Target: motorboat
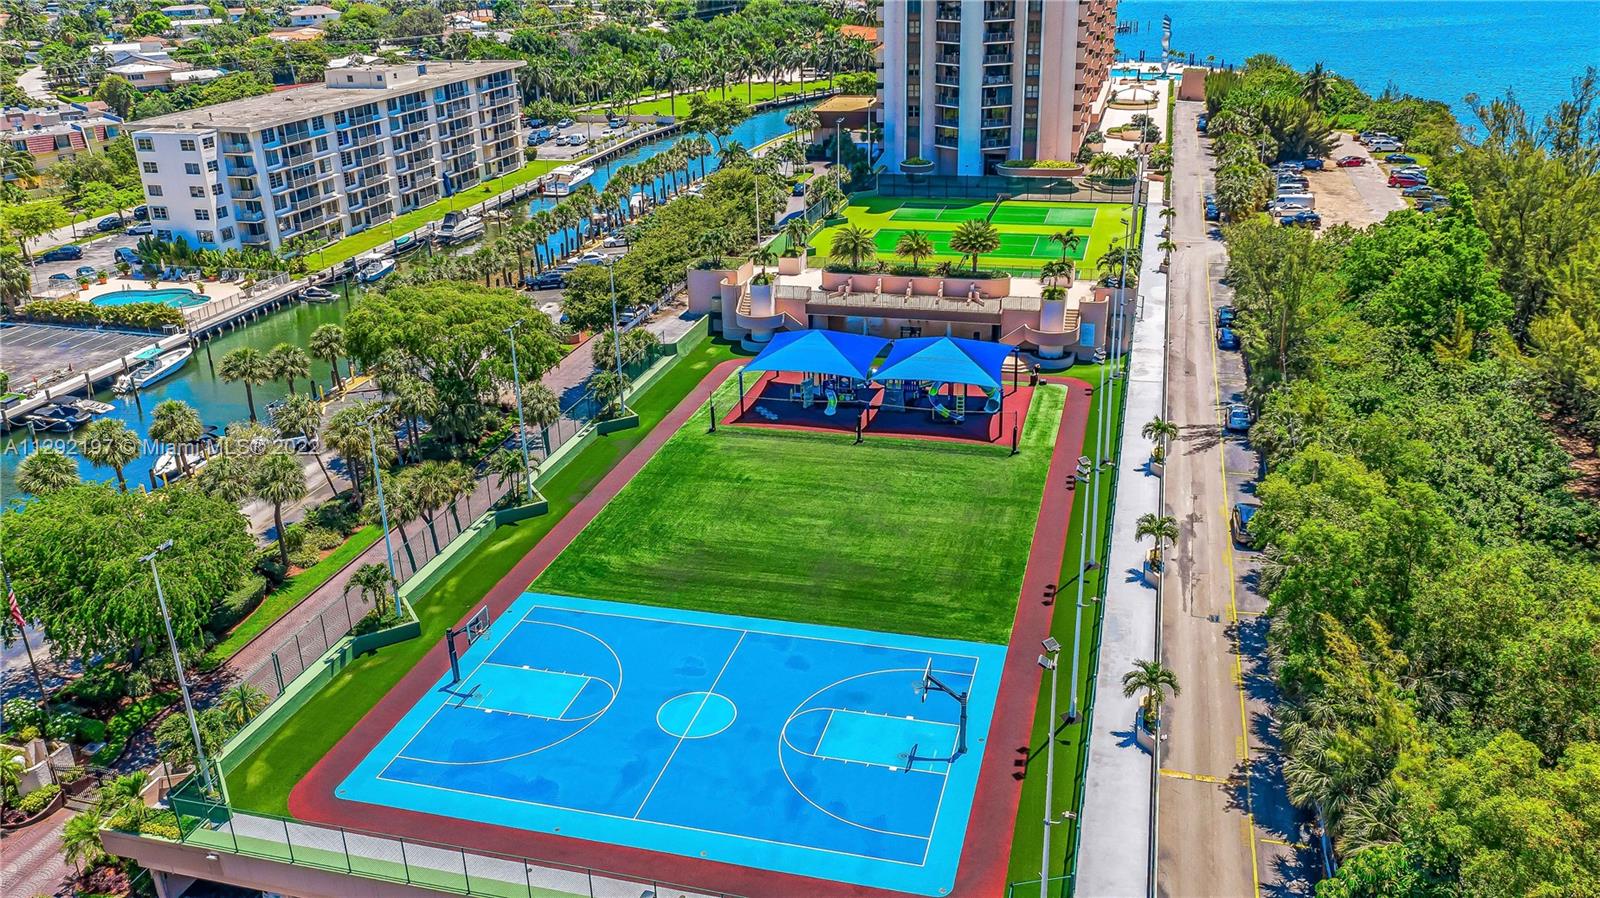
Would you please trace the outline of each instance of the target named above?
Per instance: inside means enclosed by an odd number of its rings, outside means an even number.
[[[71,432],[89,421],[92,413],[69,400],[44,405],[29,413],[24,420],[33,431]]]
[[[128,393],[136,389],[145,389],[174,373],[185,364],[192,355],[193,349],[188,346],[181,346],[164,353],[155,347],[142,351],[134,357],[141,361],[138,366],[118,377],[113,388],[114,392],[121,394]]]
[[[581,184],[595,174],[594,167],[572,164],[554,167],[545,177],[544,187],[547,195],[559,197],[569,195]]]
[[[418,248],[422,244],[413,234],[407,234],[396,238],[393,242],[393,252],[395,256],[403,255]]]
[[[442,244],[454,244],[477,238],[483,235],[485,228],[483,219],[475,214],[456,212],[447,212],[436,232],[436,239]]]
[[[300,297],[307,302],[322,303],[326,303],[334,301],[335,297],[334,293],[324,288],[315,286],[308,286],[301,291]]]
[[[373,254],[361,260],[358,269],[357,280],[362,283],[373,283],[392,273],[395,268],[395,260],[379,254]]]

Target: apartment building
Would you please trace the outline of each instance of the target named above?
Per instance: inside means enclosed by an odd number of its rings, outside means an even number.
[[[521,60],[356,66],[327,70],[324,83],[143,120],[132,133],[155,234],[166,241],[180,238],[199,248],[260,248],[277,251],[286,243],[303,236],[320,243],[375,227],[397,216],[523,167],[524,157],[519,124],[521,101],[513,73]]]
[[[36,171],[42,171],[58,161],[86,152],[102,151],[126,126],[122,119],[110,113],[103,102],[91,101],[87,103],[62,103],[51,106],[24,109],[15,107],[0,109],[0,142],[31,157]],[[15,179],[15,175],[7,173],[7,180]]]
[[[1086,134],[1094,125],[1113,55],[1117,0],[900,0],[883,6],[882,84],[885,161],[892,168],[907,159],[924,159],[934,164],[931,174],[972,176],[988,174],[1005,159],[1072,160]]]

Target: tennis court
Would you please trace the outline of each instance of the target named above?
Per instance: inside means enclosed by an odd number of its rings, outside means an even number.
[[[972,220],[982,220],[988,216],[992,203],[983,201],[957,201],[929,201],[919,202],[913,201],[895,210],[890,217],[893,221],[912,222],[958,222]]]
[[[1098,210],[1094,208],[1044,203],[1008,202],[1001,204],[995,211],[991,221],[995,224],[1043,225],[1088,228],[1095,224]]]
[[[1047,236],[1001,232],[999,236],[999,246],[991,255],[1006,257],[1059,257],[1061,250],[1060,246],[1051,242]],[[876,231],[873,242],[881,255],[894,255],[899,238],[908,231],[891,227]],[[950,247],[951,231],[922,231],[930,240],[936,254],[960,256]],[[1088,242],[1086,237],[1067,252],[1067,258],[1075,260],[1083,260]]]
[[[526,592],[461,655],[459,682],[446,673],[337,788],[340,798],[511,827],[925,895],[942,895],[953,887],[1005,655],[1005,647],[538,594]]]

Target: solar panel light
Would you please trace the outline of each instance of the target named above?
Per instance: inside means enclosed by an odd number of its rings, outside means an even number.
[[[1041,642],[1046,652],[1053,654],[1059,651],[1061,647],[1060,643],[1052,636],[1048,636]]]
[[[1037,662],[1040,667],[1047,670],[1053,670],[1057,664],[1051,656],[1040,654],[1037,659]]]

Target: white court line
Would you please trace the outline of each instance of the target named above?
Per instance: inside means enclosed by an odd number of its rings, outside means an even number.
[[[823,739],[819,737],[815,751],[806,751],[788,739],[786,726],[782,734],[783,743],[799,754],[822,760],[880,768],[896,773],[909,772],[948,777],[949,762],[945,762],[946,771],[916,768],[912,766],[899,767],[879,762],[835,756],[821,753]],[[811,708],[790,717],[788,723],[806,714],[828,712],[829,717],[823,731],[824,736],[835,714],[849,714],[898,720],[912,719],[924,724],[928,724],[958,731],[958,725],[920,718],[907,718],[893,715],[856,711],[846,708],[820,707]],[[923,760],[938,761],[942,759],[929,758]],[[952,735],[951,744],[953,749],[955,739]]]
[[[722,667],[710,685],[705,691],[705,696],[684,730],[692,734],[694,725],[703,709],[709,696],[716,693],[716,687],[742,643],[746,633],[741,630],[741,635],[727,656]],[[636,820],[645,807],[654,791],[665,774],[677,752],[688,738],[680,737],[662,767],[660,771],[632,817]]]

